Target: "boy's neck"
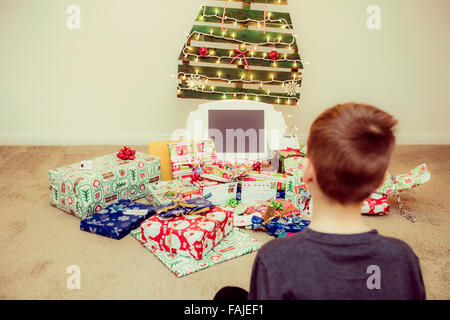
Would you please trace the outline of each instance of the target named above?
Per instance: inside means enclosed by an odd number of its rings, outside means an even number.
[[[361,204],[343,205],[333,202],[334,203],[322,198],[318,197],[313,199],[313,205],[312,220],[309,228],[318,232],[334,234],[354,234],[363,233],[371,231],[369,227],[363,223],[361,214],[360,212]]]

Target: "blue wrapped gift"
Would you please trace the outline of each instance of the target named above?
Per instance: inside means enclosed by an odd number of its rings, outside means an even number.
[[[252,220],[252,229],[261,229],[265,228],[269,235],[275,236],[279,236],[286,233],[294,233],[302,231],[310,224],[310,221],[301,219],[303,218],[297,216],[278,218],[279,217],[273,218],[267,225],[263,225],[264,220],[261,218],[253,215]]]
[[[133,230],[139,227],[142,222],[156,213],[155,207],[146,204],[142,204],[128,200],[120,200],[119,202],[104,208],[103,210],[80,222],[80,228],[81,230],[120,240],[127,235]]]
[[[169,204],[161,206],[155,208],[157,214],[161,217],[166,218],[170,218],[179,216],[185,214],[196,214],[206,212],[208,212],[210,208],[214,207],[214,204],[202,197],[195,198],[184,200],[175,201]]]

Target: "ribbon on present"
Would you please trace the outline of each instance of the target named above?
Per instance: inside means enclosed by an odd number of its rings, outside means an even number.
[[[226,206],[232,207],[235,208],[239,205],[240,201],[234,198],[233,198],[226,200]]]
[[[246,58],[246,54],[248,51],[249,50],[243,51],[239,51],[241,50],[234,49],[235,52],[239,54],[235,56],[230,63],[230,65],[234,63],[233,62],[239,57],[242,56],[245,64],[248,70],[250,71],[250,67],[249,66]]]
[[[254,163],[252,169],[254,171],[258,171],[258,172],[262,170],[262,163],[258,161]]]
[[[288,153],[292,156],[296,156],[303,157],[304,155],[301,151],[301,149],[296,149],[288,147],[285,149],[280,150],[280,152],[284,152]],[[295,154],[292,154],[293,153]]]
[[[136,150],[132,150],[129,148],[125,146],[116,154],[117,156],[117,157],[123,160],[135,160],[135,154]]]
[[[174,214],[174,216],[187,215],[191,215],[203,213],[208,212],[213,205],[212,203],[206,200],[202,200],[205,202],[202,204],[198,204],[198,199],[194,199],[194,203],[189,203],[183,200],[177,200],[172,203],[172,205],[165,206],[157,210],[156,214],[164,217],[168,217],[163,214],[176,209],[182,209],[184,210]],[[195,209],[202,206],[203,204],[203,207],[199,209]]]

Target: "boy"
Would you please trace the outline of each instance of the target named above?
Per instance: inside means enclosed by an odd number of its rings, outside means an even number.
[[[392,116],[372,106],[353,103],[348,103],[331,108],[322,113],[312,125],[307,143],[307,157],[304,163],[304,179],[313,197],[312,221],[309,228],[296,235],[271,241],[260,249],[254,263],[248,300],[309,299],[425,299],[425,291],[418,258],[407,244],[400,240],[379,235],[376,230],[372,230],[363,223],[360,211],[361,203],[384,182],[391,154],[395,144],[393,130],[397,122]],[[219,293],[215,299],[224,298],[230,287]]]

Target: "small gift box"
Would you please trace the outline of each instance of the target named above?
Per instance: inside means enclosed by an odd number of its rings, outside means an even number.
[[[284,173],[288,174],[289,175],[296,176],[303,180],[304,170],[304,157],[290,157],[284,161]]]
[[[127,200],[121,200],[117,203],[109,206],[89,218],[85,219],[80,222],[80,228],[81,230],[120,240],[127,235],[134,229],[138,228],[140,226],[141,222],[148,218],[155,213],[154,207],[147,205],[134,202]]]
[[[285,165],[285,160],[290,158],[293,157],[301,157],[301,158],[305,157],[306,153],[306,147],[302,145],[300,149],[287,148],[282,150],[278,150],[279,158],[280,169],[279,171],[284,174],[286,170]]]
[[[211,202],[201,197],[191,199],[183,200],[178,200],[166,205],[161,206],[156,208],[156,212],[160,217],[167,218],[177,217],[177,216],[190,214],[190,215],[194,214],[198,214],[202,213],[207,212],[214,206]]]
[[[201,196],[200,188],[198,186],[191,184],[189,179],[178,179],[167,181],[161,181],[156,184],[148,184],[144,187],[146,188],[145,196],[147,200],[150,204],[155,206],[159,206],[171,203],[175,200],[190,199],[197,195],[197,196]]]
[[[174,218],[164,218],[159,215],[155,215],[141,224],[142,243],[153,248],[200,260],[217,244],[227,235],[233,230],[233,212],[225,209],[219,206],[215,206],[205,214],[199,215],[185,215]]]
[[[224,182],[230,182],[233,178],[233,174],[229,171],[227,169],[221,168],[217,166],[205,166],[202,174],[200,175],[204,178],[214,181],[226,183]]]
[[[262,229],[266,230],[268,234],[274,236],[278,236],[282,235],[286,233],[297,233],[303,230],[310,225],[310,221],[302,219],[300,216],[284,217],[283,218],[277,217],[274,218],[267,223],[261,218],[253,215],[252,220],[252,229]]]
[[[173,177],[175,178],[180,177],[188,177],[194,174],[194,168],[199,165],[217,165],[217,158],[214,141],[212,139],[197,141],[186,141],[168,144],[170,160],[171,160]]]
[[[361,209],[361,213],[364,215],[387,215],[390,211],[390,205],[388,200],[388,196],[383,194],[373,193],[368,199],[364,201],[362,206]]]

